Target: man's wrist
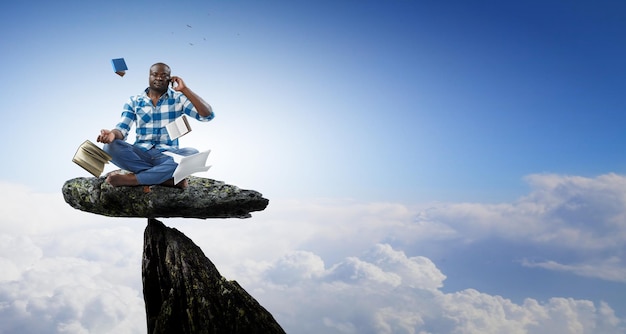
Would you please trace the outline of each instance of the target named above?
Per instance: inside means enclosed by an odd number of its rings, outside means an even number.
[[[186,96],[188,97],[188,94],[191,93],[191,90],[186,86],[179,90],[179,92],[180,92]]]

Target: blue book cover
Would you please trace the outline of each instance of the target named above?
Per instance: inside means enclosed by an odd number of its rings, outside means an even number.
[[[116,59],[112,59],[111,61],[114,71],[115,72],[119,74],[121,72],[128,70],[127,66],[125,62],[124,58],[118,58]]]

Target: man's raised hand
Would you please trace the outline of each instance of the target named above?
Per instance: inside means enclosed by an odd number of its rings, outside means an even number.
[[[174,89],[176,91],[181,91],[186,88],[185,82],[180,77],[176,76],[172,76],[170,80],[172,84],[172,89]]]
[[[103,143],[107,144],[112,142],[115,138],[115,133],[111,131],[103,129],[102,129],[99,136],[98,135],[97,141]]]

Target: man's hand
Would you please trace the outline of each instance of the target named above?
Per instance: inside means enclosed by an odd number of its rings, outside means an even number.
[[[170,80],[172,84],[172,88],[173,90],[181,92],[182,91],[186,88],[186,85],[184,81],[180,77],[176,76],[172,76],[170,79]]]
[[[115,133],[113,131],[102,129],[97,139],[97,142],[105,143],[106,144],[110,143],[114,141],[116,137]]]
[[[180,77],[176,76],[171,76],[170,80],[172,84],[172,89],[182,93],[190,100],[201,116],[206,117],[210,116],[213,112],[211,106],[200,97],[191,90]]]

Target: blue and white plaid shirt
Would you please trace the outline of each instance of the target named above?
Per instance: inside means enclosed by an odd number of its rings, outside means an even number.
[[[122,132],[125,140],[134,122],[136,126],[136,138],[135,145],[148,150],[154,147],[162,151],[178,149],[178,139],[171,140],[164,126],[177,118],[185,114],[200,121],[207,122],[213,119],[214,113],[207,117],[201,116],[191,102],[184,94],[175,91],[170,88],[160,98],[156,106],[153,106],[152,100],[147,96],[148,87],[143,93],[135,96],[131,96],[129,100],[124,106],[120,121],[115,128]]]

